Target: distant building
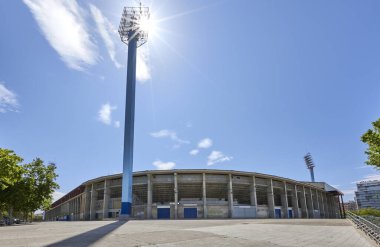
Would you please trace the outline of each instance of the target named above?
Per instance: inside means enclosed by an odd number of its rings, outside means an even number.
[[[356,201],[349,201],[343,204],[345,210],[348,211],[353,211],[358,209],[357,206],[357,205]]]
[[[364,181],[357,183],[357,190],[355,193],[356,197],[357,205],[359,209],[366,208],[373,208],[380,209],[380,180],[377,180],[373,181]]]

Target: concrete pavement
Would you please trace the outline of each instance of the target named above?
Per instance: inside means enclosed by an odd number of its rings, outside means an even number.
[[[321,246],[326,247],[335,246],[370,247],[375,245],[356,229],[352,225],[348,220],[332,219],[294,219],[232,220],[152,220],[121,222],[114,221],[68,222],[52,222],[36,223],[32,225],[18,225],[6,227],[0,227],[0,246],[134,246],[179,246],[183,247],[190,246],[261,246],[265,247],[278,246]]]

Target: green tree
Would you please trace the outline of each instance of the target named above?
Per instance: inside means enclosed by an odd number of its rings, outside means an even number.
[[[20,181],[23,173],[23,169],[21,165],[19,164],[24,160],[13,152],[15,151],[0,148],[0,192],[10,186],[11,186],[17,182]]]
[[[7,199],[7,195],[6,191],[11,188],[22,179],[22,175],[24,171],[20,163],[24,160],[13,152],[15,151],[0,148],[0,218],[2,218],[3,213],[8,207],[9,209],[9,204]]]
[[[373,129],[369,129],[366,133],[362,135],[361,140],[363,142],[367,144],[368,146],[367,150],[364,152],[367,154],[368,158],[366,162],[367,165],[370,165],[375,167],[380,170],[380,117],[378,120],[372,123]]]
[[[23,205],[23,209],[26,212],[33,212],[39,209],[48,209],[52,201],[52,195],[55,189],[59,189],[59,185],[55,181],[58,176],[55,171],[57,166],[53,163],[49,163],[46,167],[41,159],[37,158],[30,163],[24,165],[25,173],[23,180],[22,186],[24,201]]]
[[[23,165],[23,172],[22,179],[11,186],[3,190],[3,197],[6,204],[6,208],[12,215],[12,212],[17,213],[22,213],[25,217],[32,213],[38,209],[42,209],[44,210],[48,209],[51,204],[53,191],[59,188],[59,186],[55,181],[58,176],[55,171],[57,166],[53,163],[51,163],[45,166],[43,160],[37,158],[30,163]]]

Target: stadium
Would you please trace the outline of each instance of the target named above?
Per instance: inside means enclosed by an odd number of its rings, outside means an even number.
[[[220,170],[192,170],[157,170],[134,172],[132,189],[133,193],[132,214],[132,219],[207,219],[230,218],[341,218],[344,214],[342,195],[340,191],[324,182],[304,182],[276,176],[251,172]],[[122,188],[122,174],[115,174],[96,178],[85,182],[52,204],[51,209],[45,212],[45,220],[53,221],[58,220],[95,220],[118,219],[120,212]]]

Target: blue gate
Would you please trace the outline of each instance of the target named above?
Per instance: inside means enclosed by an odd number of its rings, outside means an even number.
[[[197,208],[184,208],[184,218],[197,218]]]
[[[293,211],[294,210],[290,209],[288,211],[288,216],[289,218],[293,218]]]
[[[157,208],[157,219],[170,219],[170,208]]]
[[[275,209],[275,218],[281,218],[281,209]]]

